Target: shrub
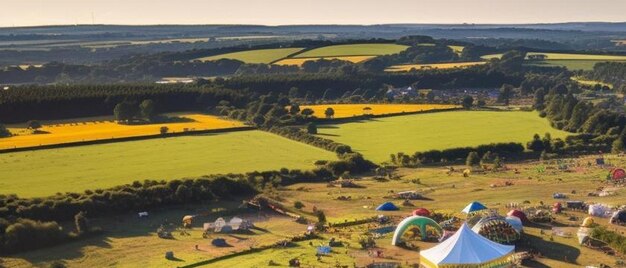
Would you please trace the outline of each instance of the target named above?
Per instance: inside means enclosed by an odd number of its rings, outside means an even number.
[[[294,207],[297,209],[303,209],[301,208],[305,207],[303,203],[300,201],[295,201],[294,203]]]

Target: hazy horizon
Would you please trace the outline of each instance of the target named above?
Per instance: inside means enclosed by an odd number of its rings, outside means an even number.
[[[626,1],[616,0],[599,0],[595,1],[581,0],[473,0],[397,0],[387,3],[371,0],[345,0],[341,1],[321,0],[276,0],[258,1],[236,0],[211,0],[207,1],[193,0],[90,0],[8,0],[3,6],[4,11],[0,19],[0,27],[18,27],[29,26],[91,24],[124,25],[206,25],[210,24],[279,25],[323,25],[336,24],[359,25],[393,24],[514,24],[556,23],[575,22],[626,22]]]

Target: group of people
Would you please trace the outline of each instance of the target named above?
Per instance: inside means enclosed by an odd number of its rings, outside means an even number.
[[[490,240],[501,243],[511,243],[519,239],[519,234],[506,221],[495,220],[493,221],[489,221],[485,223],[480,227],[479,234],[490,239]]]

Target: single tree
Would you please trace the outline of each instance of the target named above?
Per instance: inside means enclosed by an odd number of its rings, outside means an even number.
[[[364,115],[371,115],[372,113],[372,108],[370,107],[364,107],[363,110]]]
[[[507,106],[508,106],[510,102],[510,98],[512,97],[513,93],[513,86],[508,84],[503,84],[499,92],[498,98],[498,102],[502,103]]]
[[[325,110],[325,114],[326,118],[333,118],[333,117],[335,113],[333,108],[329,107]]]
[[[8,137],[12,136],[11,132],[2,124],[0,124],[0,138],[7,137]]]
[[[466,159],[466,165],[469,167],[476,166],[480,164],[480,158],[477,152],[473,151],[469,153]]]
[[[77,214],[76,214],[74,218],[75,222],[75,225],[77,233],[81,234],[89,231],[88,222],[88,220],[86,216],[86,212],[85,212],[82,211]]]
[[[465,96],[462,101],[462,105],[464,109],[469,110],[472,108],[474,100],[473,97],[469,96]]]
[[[313,115],[314,113],[314,111],[313,110],[309,108],[304,108],[306,109],[302,109],[302,111],[300,113],[306,118],[307,118]]]
[[[316,134],[318,133],[316,124],[312,122],[310,122],[307,126],[307,133],[312,134]]]
[[[298,104],[294,103],[292,104],[291,105],[289,109],[289,113],[292,115],[297,115],[300,111],[300,106]]]
[[[544,146],[544,142],[543,142],[538,134],[535,134],[532,141],[531,141],[527,144],[527,148],[533,151],[534,152],[540,152],[544,151],[545,147]]]
[[[142,101],[142,102],[139,107],[140,108],[140,112],[144,119],[151,120],[154,118],[155,114],[155,105],[154,101],[153,101],[149,99]]]
[[[39,121],[35,120],[31,120],[27,122],[28,128],[32,130],[37,130],[42,127],[42,125]]]
[[[132,119],[135,115],[135,108],[131,103],[127,102],[122,102],[118,104],[117,104],[114,109],[114,115],[116,119],[120,122],[126,122]]]
[[[163,135],[167,134],[169,132],[169,128],[166,126],[161,126],[160,129],[160,134]]]

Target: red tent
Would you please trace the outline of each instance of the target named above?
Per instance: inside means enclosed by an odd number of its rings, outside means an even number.
[[[528,221],[528,219],[525,213],[519,210],[515,209],[513,209],[507,213],[507,216],[513,216],[519,218],[523,223],[527,223]]]
[[[415,216],[422,216],[426,217],[430,216],[430,211],[427,209],[423,208],[419,208],[415,210],[414,210],[412,214]]]
[[[562,207],[561,203],[557,202],[558,203],[554,203],[552,210],[555,213],[560,213],[562,209]]]

